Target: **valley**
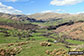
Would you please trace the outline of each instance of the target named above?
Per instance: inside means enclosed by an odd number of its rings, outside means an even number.
[[[49,13],[42,14],[26,15],[16,15],[10,14],[0,13],[0,56],[72,56],[67,53],[70,51],[83,51],[84,49],[84,21],[83,17],[84,18],[83,14],[74,15],[70,14],[65,14]],[[76,55],[74,56],[78,56],[80,55]],[[82,54],[81,56],[83,56]]]

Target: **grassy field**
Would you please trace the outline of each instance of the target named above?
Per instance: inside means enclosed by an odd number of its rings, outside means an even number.
[[[44,52],[47,50],[52,50],[61,48],[65,49],[64,48],[67,50],[68,49],[63,46],[57,46],[56,44],[52,44],[52,46],[48,47],[49,46],[45,47],[39,45],[41,44],[38,44],[42,41],[36,41],[33,43],[29,44],[25,46],[24,45],[24,50],[19,54],[15,56],[51,56],[49,55],[48,55]],[[28,48],[28,47],[32,47],[33,48]]]
[[[32,38],[29,40],[26,39],[28,38],[23,38],[20,40],[19,41],[18,37],[11,37],[13,36],[8,37],[4,37],[4,33],[0,33],[0,47],[3,48],[3,45],[1,44],[5,44],[14,43],[23,42],[30,41],[30,43],[25,45],[20,46],[24,49],[20,52],[20,53],[15,56],[51,56],[53,55],[48,55],[44,52],[47,50],[50,50],[51,51],[55,49],[57,50],[61,48],[61,49],[65,49],[68,53],[69,49],[64,46],[66,44],[62,43],[58,43],[54,44],[53,42],[49,42],[53,45],[52,46],[48,46],[44,47],[46,46],[41,46],[40,43],[48,40],[49,39],[54,41],[54,39],[50,38],[42,37],[44,36],[38,36],[42,33],[35,33],[31,34],[34,36],[29,38]],[[71,43],[78,44],[84,44],[84,42],[82,41],[69,40],[65,40]],[[12,47],[16,47],[17,46],[12,46]],[[53,36],[56,34],[51,35]],[[31,40],[34,39],[36,40]],[[9,48],[9,47],[5,47],[8,48]],[[1,47],[1,45],[2,45],[2,46]],[[11,48],[11,47],[10,47],[10,48]]]
[[[22,46],[23,50],[22,49],[21,53],[20,53],[15,56],[49,56],[51,55],[47,55],[45,52],[46,50],[50,50],[62,48],[68,50],[66,47],[62,46],[63,44],[62,43],[58,43],[56,44],[52,43],[52,46],[47,46],[45,47],[40,45],[40,43],[48,40],[50,38],[48,38],[41,36],[39,37],[38,35],[40,34],[39,33],[33,34],[33,37],[32,36],[31,39],[31,40],[28,41],[31,41],[32,42],[26,45],[24,45]],[[1,45],[4,44],[14,43],[21,42],[26,42],[27,40],[26,38],[22,38],[22,40],[19,40],[18,37],[10,37],[12,36],[8,37],[4,37],[4,34],[2,33],[0,33],[0,45],[1,47],[2,48],[4,47],[2,46]],[[32,40],[33,39],[32,38],[36,39],[34,40]],[[8,48],[10,47],[5,47]],[[51,40],[53,40],[52,38]],[[58,44],[60,45],[57,45]],[[15,47],[15,46],[14,45],[14,47]],[[31,48],[30,49],[30,47],[31,47]]]
[[[68,39],[65,41],[75,44],[84,44],[84,41],[72,40]]]
[[[0,32],[0,49],[3,48],[7,49],[8,48],[14,48],[18,46],[16,45],[8,47],[10,46],[6,46],[11,43],[17,44],[15,43],[17,43],[29,41],[31,43],[29,43],[25,45],[21,45],[22,49],[23,50],[19,53],[15,55],[18,56],[51,56],[53,55],[48,55],[44,52],[47,50],[50,50],[51,51],[55,49],[57,50],[62,49],[66,50],[68,54],[69,48],[65,47],[68,46],[67,44],[59,42],[58,43],[54,43],[55,39],[46,37],[45,36],[41,36],[41,34],[43,34],[51,32],[52,31],[50,31],[46,29],[39,29],[38,32],[35,32],[31,34],[33,35],[29,37],[25,37],[24,39],[23,34],[24,36],[29,34],[30,34],[30,33],[26,31],[26,32],[22,30],[23,31],[19,31],[16,29],[11,30],[5,29],[0,28],[0,30],[8,32],[8,34],[9,34],[11,35],[6,37],[5,34],[6,33]],[[56,22],[51,22],[41,23],[39,24],[45,26],[56,25],[60,23],[61,22],[62,23],[66,21],[57,21],[59,22],[54,21]],[[84,41],[80,41],[76,40],[66,39],[66,41],[70,43],[79,45],[84,44]],[[59,35],[55,33],[51,34],[50,36],[56,37],[57,39],[61,39],[59,37],[63,38],[61,36],[62,34]],[[41,46],[40,43],[42,42],[46,42],[51,43],[51,46]],[[0,20],[0,22],[14,23],[12,22],[14,21],[7,19],[3,19],[4,20]],[[15,36],[17,37],[14,36],[19,34],[17,33],[21,34],[21,39],[19,39],[19,36]],[[54,42],[48,42],[48,40],[52,40]],[[32,23],[34,24],[38,24],[40,23]],[[84,50],[84,48],[81,49]],[[1,19],[3,18],[0,18]]]

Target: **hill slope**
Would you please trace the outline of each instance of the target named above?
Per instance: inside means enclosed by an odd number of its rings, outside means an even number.
[[[74,14],[62,13],[64,14],[60,13],[38,13],[30,15],[28,17],[37,19],[38,20],[48,20],[59,19],[72,20],[76,20],[74,19],[78,20],[82,20],[84,18],[84,14],[82,13],[78,14]]]

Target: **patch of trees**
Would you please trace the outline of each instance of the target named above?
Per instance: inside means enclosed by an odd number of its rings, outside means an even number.
[[[5,37],[9,37],[10,35],[7,31],[1,30],[0,31],[2,34],[3,32]]]
[[[31,36],[32,38],[32,30],[31,32],[29,31],[25,31],[21,30],[23,31],[13,30],[1,30],[0,28],[0,32],[5,34],[2,36],[6,37],[13,36],[14,37],[18,37],[19,41],[20,40],[23,38],[27,38],[28,40]]]
[[[81,22],[84,22],[84,20],[80,20],[75,23]]]
[[[37,20],[33,18],[29,18],[28,16],[22,15],[13,15],[16,17],[21,21],[26,21],[24,20],[28,21],[27,20],[31,22],[39,22],[44,23],[46,21],[41,20]],[[12,15],[12,17],[13,17],[13,16]]]
[[[47,22],[42,20],[37,20],[33,18],[28,18],[25,20],[29,20],[31,22],[38,22],[42,23]],[[23,20],[24,22],[24,19]]]
[[[61,26],[67,25],[71,25],[74,24],[74,21],[70,20],[71,21],[67,22],[54,26],[50,26],[46,29],[51,30],[52,30],[56,29]]]
[[[54,26],[50,26],[46,29],[50,30],[54,30],[61,26],[68,25],[66,26],[72,25],[72,24],[81,22],[82,24],[84,21],[84,20],[80,20],[75,22],[76,21],[69,20],[71,21],[67,22]]]
[[[38,27],[38,25],[30,24],[16,23],[10,23],[0,22],[0,25],[5,25],[16,28],[17,29],[27,30],[31,29],[32,30],[36,30]]]
[[[47,37],[51,35],[52,34],[54,33],[43,33],[45,34],[40,34],[40,36],[46,36]]]

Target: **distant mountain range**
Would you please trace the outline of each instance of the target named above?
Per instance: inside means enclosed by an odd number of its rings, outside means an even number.
[[[29,15],[28,17],[37,19],[38,20],[46,20],[44,21],[51,20],[56,20],[54,19],[58,20],[62,19],[69,20],[80,20],[84,18],[84,13],[77,14],[73,14],[63,13],[37,13],[35,14]]]
[[[27,20],[31,22],[42,22],[49,21],[62,20],[60,19],[67,20],[75,20],[73,21],[78,20],[83,20],[84,18],[84,13],[77,14],[73,14],[63,13],[65,14],[59,13],[38,13],[30,15],[16,15],[12,14],[0,13],[0,17],[4,17],[4,18],[16,20],[23,21]]]
[[[0,13],[0,17],[10,19],[20,21],[27,21],[27,20],[31,22],[45,22],[41,20],[37,20],[33,18],[30,18],[26,15],[16,15],[12,14]]]

